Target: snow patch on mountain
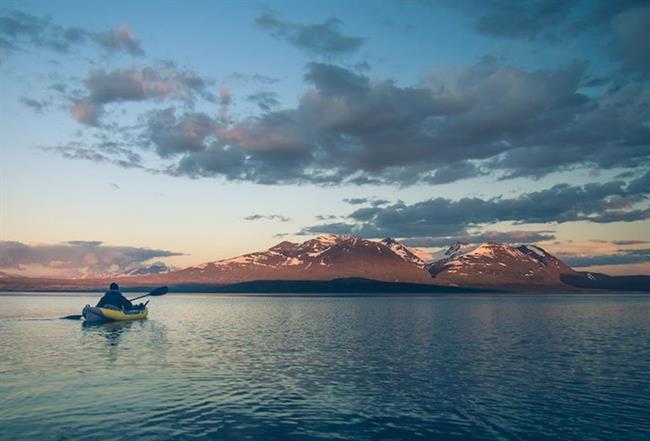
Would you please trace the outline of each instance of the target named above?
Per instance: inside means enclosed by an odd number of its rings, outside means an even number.
[[[397,241],[391,238],[386,238],[381,241],[381,243],[391,250],[394,253],[406,261],[414,264],[424,268],[425,262],[421,257],[417,255],[415,251],[412,249],[403,245]]]
[[[542,249],[534,245],[523,245],[524,248],[533,252],[539,256],[541,257],[545,257],[546,256],[546,252]]]
[[[458,283],[466,285],[514,285],[524,283],[543,285],[562,285],[560,275],[573,272],[573,270],[538,246],[532,245],[513,246],[501,243],[489,242],[472,247],[466,244],[455,244],[445,251],[438,254],[443,257],[427,265],[428,270],[437,281],[448,283]]]
[[[430,259],[428,263],[439,261],[439,260],[452,258],[458,255],[465,254],[472,251],[478,247],[479,245],[460,242],[454,242],[449,248],[445,249],[432,253]]]

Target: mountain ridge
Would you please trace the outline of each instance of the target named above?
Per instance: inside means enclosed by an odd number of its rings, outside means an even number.
[[[196,281],[216,283],[233,283],[256,280],[330,280],[349,277],[358,277],[389,282],[431,283],[431,278],[423,266],[419,266],[397,254],[382,242],[376,242],[349,235],[324,235],[299,243],[284,241],[266,250],[206,263],[157,277],[162,280],[174,281],[184,278]]]
[[[573,274],[577,272],[539,246],[531,245],[522,245],[516,246],[495,242],[487,242],[474,247],[459,243],[454,244],[444,253],[444,257],[427,265],[427,269],[438,284],[465,286],[509,286],[520,285],[561,286],[566,285],[562,280],[561,276],[567,274]]]
[[[34,278],[6,275],[0,278],[0,290],[67,290],[85,290],[102,289],[112,280],[124,287],[151,287],[163,285],[182,287],[200,287],[211,292],[227,292],[237,286],[253,288],[276,286],[313,289],[317,292],[338,292],[342,287],[340,280],[369,280],[379,283],[406,284],[422,286],[416,289],[424,291],[448,287],[453,288],[518,291],[576,291],[606,288],[643,290],[646,285],[650,288],[650,277],[620,278],[603,275],[596,277],[586,273],[579,273],[539,246],[533,245],[512,245],[495,242],[472,244],[458,242],[432,255],[432,259],[426,261],[413,250],[392,238],[374,241],[348,235],[323,235],[298,243],[283,241],[267,249],[171,271],[161,267],[157,273],[144,273],[133,272],[124,275],[78,279]],[[360,284],[352,284],[350,289],[362,289]]]

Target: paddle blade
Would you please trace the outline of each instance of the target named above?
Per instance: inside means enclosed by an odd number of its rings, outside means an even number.
[[[69,316],[61,317],[61,319],[74,320],[78,320],[82,318],[82,315],[67,315]]]
[[[131,302],[145,297],[152,296],[161,296],[167,293],[169,289],[166,286],[157,288],[146,294],[130,299]]]
[[[168,293],[168,287],[164,286],[155,289],[148,294],[148,296],[160,296],[165,294]]]

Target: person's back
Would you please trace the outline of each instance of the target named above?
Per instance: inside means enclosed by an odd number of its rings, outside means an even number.
[[[131,309],[133,306],[131,302],[123,296],[116,283],[112,283],[107,291],[97,304],[96,307],[112,306],[119,309]]]

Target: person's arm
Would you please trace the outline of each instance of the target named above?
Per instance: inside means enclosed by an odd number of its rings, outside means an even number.
[[[132,304],[129,300],[124,297],[123,296],[122,306],[123,304],[123,309],[132,309],[133,305]]]
[[[105,304],[105,299],[106,295],[103,295],[102,297],[97,304],[96,307],[103,307]]]

